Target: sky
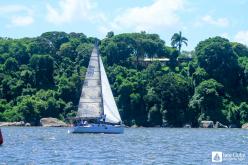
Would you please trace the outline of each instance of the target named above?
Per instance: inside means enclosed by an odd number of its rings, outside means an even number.
[[[164,40],[169,47],[171,36],[176,32],[182,31],[183,36],[188,39],[188,46],[182,48],[185,50],[193,50],[199,42],[210,37],[221,36],[226,38],[233,42],[239,42],[248,45],[248,0],[38,0],[0,0],[0,37],[20,38],[25,37],[36,37],[48,31],[80,32],[92,37],[103,39],[108,31],[114,31],[115,34],[146,31],[148,33],[155,33],[159,35]]]

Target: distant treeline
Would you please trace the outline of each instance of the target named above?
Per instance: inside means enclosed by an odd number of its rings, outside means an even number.
[[[128,33],[116,35],[112,32],[108,33],[105,39],[101,40],[86,36],[82,33],[47,32],[38,37],[17,39],[0,38],[0,121],[25,121],[37,126],[41,117],[54,117],[64,120],[68,117],[75,116],[83,82],[90,55],[95,41],[99,41],[99,48],[107,73],[122,119],[126,125],[150,126],[163,125],[178,127],[188,124],[197,127],[202,120],[209,120],[218,121],[225,125],[234,124],[238,126],[248,121],[248,48],[240,43],[233,43],[221,37],[210,38],[200,42],[192,52],[181,52],[182,44],[187,44],[187,39],[179,33],[175,33],[172,38],[172,47],[166,46],[164,41],[157,34],[137,33]],[[144,63],[144,58],[150,58],[155,60],[148,63]],[[156,58],[168,58],[170,61],[157,61]],[[190,59],[185,61],[180,59]]]

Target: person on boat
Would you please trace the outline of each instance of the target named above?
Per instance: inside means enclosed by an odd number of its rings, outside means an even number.
[[[3,143],[3,137],[1,131],[1,127],[0,130],[0,145],[4,144]]]
[[[102,114],[103,123],[105,123],[106,118],[106,114],[104,114],[103,116]]]

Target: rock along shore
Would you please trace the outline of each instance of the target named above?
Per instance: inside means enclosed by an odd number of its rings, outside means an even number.
[[[25,126],[26,123],[24,121],[21,121],[17,122],[0,122],[0,126]],[[27,122],[27,124],[28,124],[28,123]]]
[[[47,118],[41,118],[40,121],[40,126],[45,127],[67,127],[71,125],[67,124],[64,122],[55,118],[50,118],[51,117]],[[7,126],[35,126],[30,124],[31,123],[26,123],[23,121],[20,121],[16,122],[0,122],[0,127]]]
[[[50,118],[44,118],[40,119],[40,125],[44,127],[66,127],[69,125],[67,124],[66,123],[62,121],[57,119],[58,118],[54,118],[48,117]]]
[[[57,119],[58,118],[54,118],[48,117],[50,118],[41,118],[40,121],[40,126],[45,127],[68,127],[72,125],[66,123],[62,121]],[[199,128],[239,128],[234,125],[233,127],[232,123],[229,127],[220,123],[221,122],[216,122],[215,125],[213,121],[201,121]],[[29,123],[25,123],[24,121],[21,121],[17,122],[0,122],[0,127],[7,126],[34,126]],[[242,129],[248,129],[248,123],[246,123],[241,126]],[[138,128],[141,126],[134,125],[132,126],[130,126],[132,128]],[[186,125],[188,126],[184,126],[183,128],[192,128],[191,125]],[[155,126],[158,127],[164,127],[162,126]],[[127,125],[126,128],[130,128]],[[168,128],[172,128],[174,127],[170,127]]]

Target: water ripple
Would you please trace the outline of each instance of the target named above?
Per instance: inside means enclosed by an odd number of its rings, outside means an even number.
[[[228,153],[239,152],[244,153],[248,156],[248,131],[240,129],[178,129],[156,128],[131,128],[125,129],[125,133],[121,135],[97,134],[68,134],[66,128],[18,127],[4,127],[2,130],[5,142],[0,148],[0,165],[8,164],[12,165],[21,164],[53,164],[58,165],[63,164],[70,165],[85,164],[96,165],[137,164],[142,164],[147,165],[154,164],[158,165],[171,164],[211,164],[211,151],[220,151]],[[246,164],[248,157],[244,162],[238,161],[228,162],[231,164]]]

